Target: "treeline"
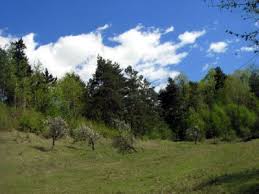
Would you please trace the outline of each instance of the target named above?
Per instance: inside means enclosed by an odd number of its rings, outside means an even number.
[[[225,75],[219,67],[210,70],[203,80],[196,82],[190,81],[182,74],[175,79],[169,78],[166,88],[157,93],[147,80],[130,66],[125,69],[120,68],[119,64],[106,60],[101,57],[97,57],[97,70],[87,84],[75,73],[68,73],[61,79],[56,78],[39,65],[31,67],[25,54],[25,45],[21,39],[12,43],[8,49],[0,49],[0,101],[2,101],[0,108],[0,129],[9,127],[6,120],[7,114],[12,115],[8,118],[16,119],[17,123],[15,128],[41,134],[44,129],[44,122],[47,118],[61,117],[66,120],[72,130],[86,120],[96,121],[116,130],[118,123],[122,122],[128,125],[132,134],[136,137],[158,138],[176,140],[200,140],[206,138],[221,138],[228,141],[237,138],[251,139],[259,137],[259,72],[257,68],[237,71],[230,75]]]

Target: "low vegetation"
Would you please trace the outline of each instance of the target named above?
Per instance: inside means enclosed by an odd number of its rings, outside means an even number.
[[[257,193],[259,188],[259,149],[259,140],[254,140],[244,143],[245,142],[225,143],[221,142],[216,145],[210,141],[194,144],[194,142],[175,142],[164,140],[155,140],[141,141],[137,140],[134,145],[138,152],[130,154],[123,155],[111,147],[112,141],[106,138],[100,139],[96,145],[95,151],[87,147],[87,142],[79,142],[71,145],[72,140],[68,138],[64,138],[57,142],[55,150],[49,150],[50,140],[30,134],[31,143],[26,142],[22,143],[14,141],[16,135],[15,131],[0,132],[0,155],[2,156],[0,162],[0,177],[1,175],[0,187],[1,193],[9,194],[18,193],[236,193]],[[22,137],[27,135],[25,133],[19,132]]]

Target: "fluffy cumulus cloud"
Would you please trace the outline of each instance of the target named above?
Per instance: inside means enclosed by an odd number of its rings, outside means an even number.
[[[42,63],[44,67],[48,68],[50,72],[59,77],[61,77],[67,72],[75,71],[80,75],[83,80],[87,81],[95,71],[96,67],[96,58],[99,55],[117,62],[124,68],[131,65],[148,79],[152,82],[156,83],[157,89],[161,88],[169,76],[173,78],[180,73],[179,72],[172,70],[172,65],[175,65],[181,62],[188,54],[187,52],[177,50],[187,45],[194,44],[198,38],[205,34],[204,30],[200,31],[186,32],[178,36],[179,41],[175,43],[171,41],[162,42],[161,37],[166,34],[174,31],[174,27],[172,26],[166,29],[152,28],[146,28],[140,25],[135,27],[115,36],[107,38],[109,41],[113,42],[115,46],[111,46],[104,43],[102,32],[111,26],[106,24],[92,32],[76,35],[72,35],[60,37],[57,41],[42,45],[39,45],[35,40],[35,33],[26,34],[23,38],[27,47],[26,52],[30,63],[33,64]],[[11,41],[18,39],[14,37],[0,35],[0,47],[5,47]]]
[[[184,33],[179,35],[178,37],[181,41],[181,45],[192,44],[196,42],[196,39],[205,34],[207,32],[204,30],[200,31],[193,31],[191,32],[187,31]]]
[[[223,53],[227,51],[228,44],[226,42],[222,41],[218,42],[215,42],[211,43],[209,47],[208,52],[217,53]]]

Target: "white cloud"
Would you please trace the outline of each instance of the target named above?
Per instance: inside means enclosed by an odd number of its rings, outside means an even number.
[[[226,42],[221,41],[219,42],[215,42],[211,43],[209,48],[208,51],[209,52],[219,53],[223,53],[226,52],[228,45]]]
[[[174,27],[172,26],[168,28],[167,28],[164,33],[165,34],[169,33],[174,31]]]
[[[249,47],[245,46],[243,47],[242,48],[241,46],[240,51],[247,52],[254,52],[256,49],[256,47],[251,47],[253,46]]]
[[[103,31],[111,27],[111,25],[107,24],[105,24],[105,25],[97,28],[97,31]]]
[[[161,37],[166,33],[172,32],[174,29],[172,26],[164,30],[157,28],[146,28],[139,25],[120,34],[107,39],[117,44],[115,46],[111,46],[104,43],[102,33],[103,29],[104,30],[111,26],[106,24],[95,31],[76,35],[72,35],[60,37],[57,41],[42,45],[39,45],[35,40],[35,33],[30,33],[23,37],[25,43],[27,47],[26,52],[30,63],[33,64],[40,62],[52,73],[60,78],[67,72],[75,71],[80,75],[83,80],[87,81],[95,71],[96,67],[96,58],[99,55],[117,62],[124,68],[130,65],[151,81],[161,80],[155,85],[162,88],[161,84],[166,81],[169,76],[174,77],[180,73],[175,71],[170,66],[180,63],[189,53],[177,50],[187,44],[194,44],[197,38],[205,34],[205,30],[201,31],[186,32],[180,35],[179,36],[179,42],[175,43],[171,41],[162,42]],[[16,39],[12,37],[5,37],[0,35],[0,46],[3,46]]]
[[[204,35],[207,32],[204,30],[200,31],[193,31],[191,32],[187,31],[182,34],[181,33],[178,37],[180,41],[181,39],[181,45],[191,44],[195,43],[196,39]]]

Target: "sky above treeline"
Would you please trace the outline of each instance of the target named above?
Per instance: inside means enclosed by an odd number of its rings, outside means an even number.
[[[22,37],[27,47],[26,53],[31,64],[42,63],[43,67],[47,67],[49,71],[58,77],[62,77],[65,73],[74,71],[80,75],[83,80],[87,81],[95,71],[97,54],[117,62],[124,68],[131,65],[148,79],[158,89],[164,87],[168,78],[177,76],[181,71],[191,80],[201,80],[210,68],[220,66],[226,73],[230,73],[247,63],[256,63],[252,47],[247,43],[226,33],[227,28],[237,32],[251,31],[259,27],[258,22],[241,20],[242,13],[238,10],[232,12],[211,7],[203,0],[165,0],[161,1],[155,0],[132,0],[128,1],[116,0],[109,1],[105,0],[46,0],[42,1],[28,0],[0,0],[1,9],[0,16],[0,47],[6,48],[10,42]]]

